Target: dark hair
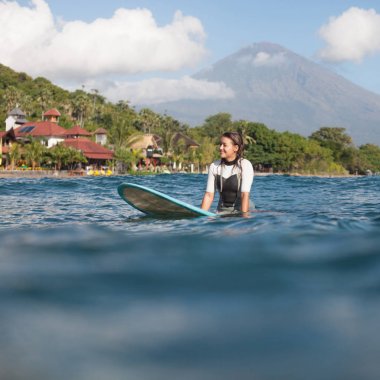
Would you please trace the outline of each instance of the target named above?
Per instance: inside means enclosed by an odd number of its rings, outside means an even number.
[[[228,138],[232,140],[234,144],[238,146],[237,156],[238,158],[242,158],[243,157],[244,147],[244,143],[243,138],[240,132],[226,132],[222,134],[222,137],[224,137]]]

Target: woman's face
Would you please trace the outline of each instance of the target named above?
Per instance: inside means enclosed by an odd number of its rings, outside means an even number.
[[[228,161],[232,161],[237,157],[238,145],[235,145],[233,141],[229,138],[223,136],[220,141],[220,146],[219,148],[220,152],[220,156]]]

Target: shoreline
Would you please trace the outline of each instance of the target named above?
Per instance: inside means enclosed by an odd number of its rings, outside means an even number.
[[[0,172],[0,179],[7,178],[13,178],[17,179],[26,178],[66,178],[64,179],[73,178],[96,177],[108,177],[105,175],[88,175],[84,172],[79,174],[74,172],[64,171],[60,171],[60,172],[52,170],[53,171],[8,171],[4,170]],[[365,177],[365,175],[356,175],[342,174],[338,175],[328,174],[312,174],[290,173],[267,173],[255,172],[255,177],[278,176],[301,177],[335,178],[354,178]],[[159,175],[165,173],[146,173],[142,174],[138,173],[134,174],[128,174],[114,174],[107,176],[110,177],[115,176],[148,175]],[[172,174],[206,174],[204,173],[187,173],[173,172]]]

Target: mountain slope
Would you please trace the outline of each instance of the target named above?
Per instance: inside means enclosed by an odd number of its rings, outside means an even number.
[[[203,70],[192,77],[198,79],[223,82],[235,92],[235,97],[227,100],[185,100],[150,106],[158,111],[165,111],[177,118],[192,125],[201,124],[207,116],[220,112],[230,112],[234,119],[243,119],[265,123],[269,127],[280,131],[289,130],[306,136],[323,126],[336,126],[345,128],[356,144],[372,142],[380,145],[380,96],[358,86],[322,66],[304,58],[278,45],[267,43],[252,44],[216,63],[209,69]]]

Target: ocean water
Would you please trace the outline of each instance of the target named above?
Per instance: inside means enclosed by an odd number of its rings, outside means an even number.
[[[252,197],[258,209],[248,217],[202,217],[193,219],[161,220],[146,217],[126,204],[117,194],[117,185],[127,181],[148,186],[193,204],[200,205],[206,182],[204,174],[58,179],[0,179],[0,379],[77,379],[81,380],[116,379],[140,380],[149,379],[380,379],[380,177],[334,178],[271,176],[255,178]]]

